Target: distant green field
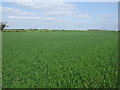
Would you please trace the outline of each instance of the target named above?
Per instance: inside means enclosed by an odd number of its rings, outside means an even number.
[[[79,31],[57,31],[55,32],[3,32],[2,47],[3,47],[2,55],[3,55],[2,59],[3,59],[2,63],[3,74],[2,79],[3,77],[3,88],[116,88],[118,85],[117,79],[118,79],[117,75],[118,75],[117,69],[118,45],[118,37],[117,32],[111,32],[83,31],[85,32]]]
[[[0,90],[2,87],[2,32],[0,30]]]

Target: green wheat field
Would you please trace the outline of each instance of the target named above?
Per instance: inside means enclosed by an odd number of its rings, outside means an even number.
[[[117,66],[118,60],[118,32],[113,31],[56,31],[52,32],[3,32],[2,35],[2,87],[5,88],[114,88],[118,87],[118,64]]]

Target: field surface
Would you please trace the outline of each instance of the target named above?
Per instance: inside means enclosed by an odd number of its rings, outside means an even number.
[[[117,81],[118,77],[117,76],[118,72],[117,71],[118,43],[118,37],[117,32],[105,32],[87,31],[81,32],[83,31],[57,31],[53,32],[3,32],[2,35],[2,56],[2,67],[3,71],[2,78],[3,78],[2,83],[3,88],[69,88],[104,88],[116,88],[118,85]]]
[[[2,32],[0,30],[0,89],[2,89]]]

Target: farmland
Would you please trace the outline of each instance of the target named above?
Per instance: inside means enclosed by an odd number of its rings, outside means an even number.
[[[118,75],[117,69],[118,45],[118,37],[117,32],[114,32],[108,31],[109,32],[99,31],[56,31],[54,32],[3,32],[2,35],[2,67],[3,71],[2,78],[2,84],[3,88],[69,88],[116,88],[118,85],[117,79],[118,79],[117,75]]]
[[[2,87],[2,32],[0,30],[0,90]]]

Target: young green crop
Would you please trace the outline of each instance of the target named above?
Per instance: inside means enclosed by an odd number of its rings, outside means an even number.
[[[3,56],[3,88],[69,88],[116,88],[118,83],[117,82],[118,77],[117,76],[118,72],[117,71],[118,66],[117,68],[118,45],[117,36],[117,32],[96,32],[88,31],[84,32],[68,31],[58,31],[54,32],[3,32],[3,52],[2,50]]]

